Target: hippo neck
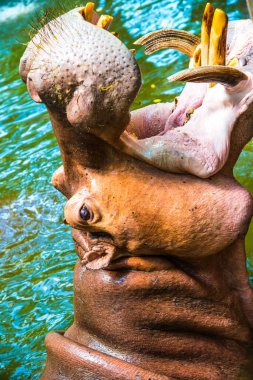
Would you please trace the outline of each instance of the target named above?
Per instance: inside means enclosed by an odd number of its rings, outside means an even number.
[[[86,133],[78,128],[72,126],[68,121],[65,115],[61,114],[55,114],[49,111],[50,119],[59,145],[61,152],[64,169],[67,182],[71,183],[76,182],[79,171],[81,176],[83,175],[83,169],[89,169],[94,170],[97,172],[101,170],[111,170],[117,166],[118,168],[125,163],[124,157],[125,155],[104,140],[90,133]]]
[[[171,262],[171,267],[165,270],[143,271],[90,271],[83,269],[78,261],[75,271],[75,294],[76,298],[75,311],[75,323],[64,335],[82,347],[96,350],[104,354],[111,355],[118,360],[123,358],[127,361],[144,369],[156,372],[156,379],[160,376],[176,379],[212,379],[216,378],[239,379],[247,366],[252,355],[251,348],[252,342],[251,329],[241,309],[239,299],[227,280],[228,273],[222,278],[224,258],[229,254],[233,256],[237,253],[235,245],[215,256],[203,259],[199,266],[178,265],[179,262]],[[244,379],[251,379],[246,374]],[[111,375],[110,379],[116,378]]]

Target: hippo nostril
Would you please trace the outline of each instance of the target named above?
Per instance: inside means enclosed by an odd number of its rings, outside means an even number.
[[[83,220],[87,221],[91,220],[92,216],[92,215],[88,208],[86,208],[88,207],[84,205],[81,209],[80,212],[80,216]]]

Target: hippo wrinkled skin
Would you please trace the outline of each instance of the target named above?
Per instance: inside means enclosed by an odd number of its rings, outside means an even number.
[[[46,338],[47,360],[42,379],[112,379],[153,379],[211,380],[253,379],[252,361],[253,294],[248,282],[245,261],[245,238],[253,212],[252,196],[233,178],[233,167],[241,151],[253,134],[252,46],[253,24],[250,20],[229,23],[227,59],[237,58],[240,81],[232,86],[221,81],[215,87],[205,84],[187,83],[177,104],[157,104],[130,113],[129,109],[138,93],[141,83],[141,74],[133,54],[116,36],[84,19],[82,8],[77,8],[57,18],[42,28],[29,44],[21,60],[20,73],[32,98],[37,102],[45,102],[61,151],[63,164],[53,176],[53,185],[68,198],[65,210],[65,222],[71,226],[78,258],[75,270],[75,323],[64,333],[51,332]],[[191,119],[184,121],[187,108],[194,106],[196,110]]]

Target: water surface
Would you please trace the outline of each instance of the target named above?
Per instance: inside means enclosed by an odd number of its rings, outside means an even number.
[[[51,176],[61,163],[59,150],[48,120],[48,116],[43,105],[35,104],[30,98],[18,75],[18,61],[25,47],[18,42],[24,39],[24,32],[35,12],[52,1],[0,1],[0,147],[1,170],[0,175],[0,194],[1,256],[0,260],[1,280],[1,324],[0,379],[38,379],[45,359],[44,338],[47,332],[54,329],[66,329],[73,321],[73,295],[72,276],[76,259],[69,229],[62,224],[64,199],[50,184]],[[113,29],[119,33],[122,40],[131,48],[134,40],[147,32],[166,27],[179,28],[198,33],[205,1],[195,0],[159,0],[125,1],[115,0],[96,2],[97,8],[104,8],[115,17]],[[136,55],[142,70],[144,86],[134,108],[161,101],[171,101],[182,88],[177,85],[169,85],[166,78],[177,70],[185,68],[188,60],[179,52],[165,51],[147,58],[140,49]],[[249,144],[242,154],[236,168],[236,175],[239,181],[253,193],[253,166],[252,162],[253,144]],[[247,18],[246,1],[242,0],[214,1],[215,5],[227,10],[230,20]],[[253,225],[247,238],[248,271],[253,277]]]

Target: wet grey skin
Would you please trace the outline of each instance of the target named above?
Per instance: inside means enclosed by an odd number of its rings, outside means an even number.
[[[21,60],[20,67],[21,77],[27,85],[30,95],[35,101],[46,103],[51,119],[61,120],[78,130],[92,134],[127,154],[165,171],[175,173],[188,173],[203,178],[207,178],[219,172],[230,173],[241,151],[253,135],[252,120],[253,86],[252,75],[253,43],[253,22],[248,20],[229,23],[228,39],[227,64],[236,57],[239,65],[235,68],[200,67],[198,72],[190,70],[176,76],[171,80],[182,80],[195,83],[187,83],[176,105],[169,103],[152,105],[130,113],[130,108],[141,86],[141,74],[134,56],[120,40],[109,32],[84,20],[79,8],[73,10],[54,20],[40,30],[29,44]],[[215,87],[209,88],[208,82],[217,83]]]

